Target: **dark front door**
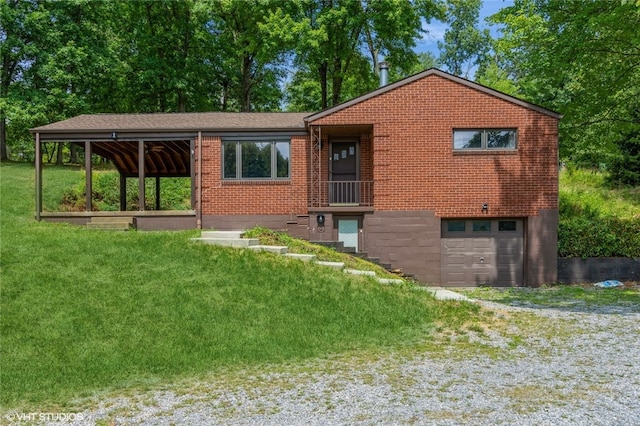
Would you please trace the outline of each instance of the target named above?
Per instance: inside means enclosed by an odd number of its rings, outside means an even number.
[[[358,164],[358,149],[357,142],[333,142],[331,146],[330,172],[329,196],[331,204],[359,204],[359,199]]]

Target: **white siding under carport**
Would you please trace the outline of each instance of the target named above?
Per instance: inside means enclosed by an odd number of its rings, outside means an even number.
[[[441,285],[448,286],[522,286],[524,279],[524,221],[520,219],[450,219],[442,220],[441,239]]]

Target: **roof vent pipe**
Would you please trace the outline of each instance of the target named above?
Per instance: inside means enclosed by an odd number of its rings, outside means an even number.
[[[385,61],[379,63],[380,84],[380,87],[386,86],[388,83],[388,63]]]

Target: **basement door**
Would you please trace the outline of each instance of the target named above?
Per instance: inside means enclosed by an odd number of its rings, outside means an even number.
[[[342,241],[345,247],[349,247],[354,248],[357,253],[359,250],[358,240],[359,238],[359,219],[337,219],[338,223],[338,241]]]
[[[519,286],[524,285],[524,221],[520,219],[478,219],[470,220],[442,220],[441,257],[441,284],[448,286],[500,286],[504,287]]]

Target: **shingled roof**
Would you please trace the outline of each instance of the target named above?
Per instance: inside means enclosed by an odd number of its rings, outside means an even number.
[[[87,114],[31,129],[31,133],[79,133],[102,132],[145,132],[206,131],[238,131],[245,130],[252,131],[299,130],[304,131],[305,127],[304,118],[312,113],[268,113],[204,112],[202,113],[161,113],[139,114]]]
[[[262,133],[297,133],[306,131],[304,119],[310,113],[257,113],[207,112],[203,113],[106,114],[87,114],[31,129],[32,133],[39,135],[40,141],[70,142],[82,146],[85,141],[91,141],[92,152],[110,160],[124,176],[138,176],[139,156],[138,140],[145,140],[145,176],[183,176],[187,177],[191,175],[191,152],[190,141],[195,139],[198,132],[205,134]]]

